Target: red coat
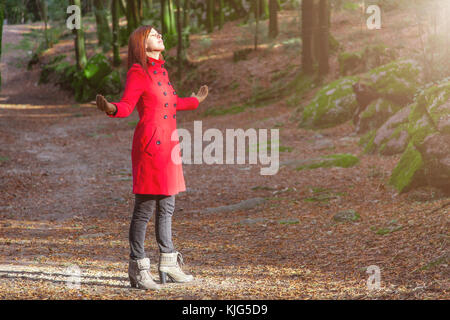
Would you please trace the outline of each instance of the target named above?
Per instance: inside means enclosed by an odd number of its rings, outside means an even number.
[[[178,133],[176,127],[176,111],[197,109],[199,102],[196,97],[188,97],[182,98],[178,96],[169,78],[167,70],[164,65],[165,61],[147,57],[149,77],[139,64],[133,64],[128,71],[124,92],[120,102],[111,102],[118,107],[116,114],[108,116],[118,118],[129,117],[136,104],[140,119],[135,129],[133,138],[131,156],[132,160],[133,194],[156,194],[173,195],[186,190],[182,167]],[[174,135],[171,140],[172,131]]]

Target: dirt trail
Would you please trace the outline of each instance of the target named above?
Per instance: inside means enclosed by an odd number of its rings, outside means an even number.
[[[131,190],[131,161],[132,121],[139,119],[136,112],[126,119],[110,119],[88,104],[78,104],[66,93],[51,85],[35,86],[39,73],[37,67],[30,71],[14,66],[24,53],[17,49],[10,49],[2,55],[3,88],[0,97],[0,157],[7,160],[0,161],[0,298],[119,299],[229,299],[250,298],[285,299],[448,298],[448,266],[444,263],[447,237],[445,211],[426,215],[446,199],[434,199],[429,191],[399,196],[386,183],[387,176],[399,158],[362,155],[360,165],[347,169],[335,168],[298,171],[284,165],[275,176],[260,176],[261,165],[219,165],[195,164],[183,165],[188,191],[177,195],[173,226],[174,244],[184,256],[187,271],[197,279],[191,284],[169,284],[160,292],[145,292],[130,288],[126,272],[128,261],[128,230],[134,199]],[[362,153],[350,123],[317,132],[300,129],[288,121],[291,111],[283,102],[235,114],[201,119],[201,112],[227,99],[229,93],[212,90],[210,100],[193,112],[179,113],[178,127],[193,130],[193,120],[202,120],[203,133],[207,128],[217,128],[224,133],[226,128],[280,128],[280,145],[292,147],[292,152],[280,152],[280,161],[308,158],[331,153]],[[366,267],[376,265],[381,268],[382,288],[378,291],[368,291]],[[157,257],[153,217],[149,223],[146,246],[155,276]],[[360,213],[362,219],[355,223],[333,223],[333,214],[346,209],[354,209]],[[4,43],[18,44],[22,33],[32,26],[4,26]],[[267,198],[253,207],[226,211],[205,210],[259,197]],[[81,289],[72,288],[67,284],[71,271],[70,266],[81,271]],[[230,70],[230,57],[213,62],[219,72]],[[269,55],[261,62],[255,57],[247,62],[249,70],[277,58]],[[402,225],[397,231],[382,236],[373,231],[390,225]],[[215,36],[223,42],[221,35],[231,31],[225,29]],[[320,195],[326,201],[306,201]]]

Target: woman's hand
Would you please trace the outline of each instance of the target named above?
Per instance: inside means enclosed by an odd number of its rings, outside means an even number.
[[[207,96],[208,94],[208,86],[206,85],[202,85],[204,86],[201,86],[197,94],[192,93],[191,96],[192,97],[196,97],[199,101],[200,104]]]
[[[102,95],[98,94],[97,94],[95,103],[100,111],[103,111],[107,113],[108,114],[114,114],[117,108],[114,104],[108,102]]]

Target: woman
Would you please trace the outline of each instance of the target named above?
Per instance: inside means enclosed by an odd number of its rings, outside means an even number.
[[[209,93],[206,84],[200,88],[197,94],[192,93],[191,97],[182,98],[177,95],[169,78],[161,53],[165,48],[161,35],[151,26],[141,26],[130,35],[128,47],[128,70],[125,88],[121,101],[109,103],[101,94],[96,96],[96,106],[110,117],[118,118],[129,117],[136,104],[140,119],[134,132],[131,155],[132,160],[133,190],[135,197],[135,204],[129,231],[130,255],[128,272],[131,286],[146,289],[159,289],[160,287],[152,278],[150,271],[150,261],[144,251],[144,243],[147,224],[152,214],[154,199],[156,204],[155,232],[160,254],[158,269],[161,283],[165,283],[167,278],[175,282],[187,282],[193,280],[193,276],[185,274],[178,263],[183,264],[181,253],[175,250],[172,242],[171,223],[175,205],[175,194],[186,190],[181,161],[181,154],[176,126],[176,111],[196,109]]]

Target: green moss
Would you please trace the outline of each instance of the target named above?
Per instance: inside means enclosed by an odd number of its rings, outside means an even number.
[[[357,106],[356,96],[353,90],[352,85],[358,81],[358,77],[344,77],[322,87],[316,95],[312,102],[303,109],[301,125],[305,127],[320,128],[330,127],[339,124],[343,123],[351,118]]]
[[[369,104],[369,106],[361,113],[360,118],[362,119],[366,119],[375,117],[377,114],[379,115],[383,114],[388,116],[393,114],[395,113],[402,108],[402,107],[388,100],[384,99],[378,99]]]
[[[342,167],[346,168],[351,167],[359,163],[359,159],[355,156],[351,154],[333,154],[331,155],[326,155],[316,162],[315,162],[297,167],[296,170],[313,169],[323,167],[327,168],[330,167]]]
[[[373,152],[374,148],[375,148],[374,141],[377,132],[376,129],[372,129],[363,136],[360,139],[359,143],[360,145],[364,145],[363,153],[369,153]]]
[[[419,84],[420,72],[421,70],[418,63],[413,60],[401,60],[397,61],[394,61],[371,70],[364,76],[364,81],[366,82],[380,94],[399,104],[404,105],[412,100],[411,97],[413,97],[417,90]]]
[[[397,165],[392,172],[391,176],[389,180],[389,184],[394,186],[400,193],[408,191],[415,181],[418,177],[419,179],[420,171],[423,167],[424,163],[422,157],[420,153],[414,146],[410,141],[407,147]]]
[[[423,91],[417,98],[424,111],[426,110],[436,127],[440,120],[445,118],[449,116],[450,110],[448,103],[450,99],[450,81],[445,81],[437,85],[431,87]],[[450,124],[440,129],[444,133],[450,133]]]
[[[409,116],[408,131],[411,140],[416,147],[420,147],[426,137],[433,133],[437,132],[425,108],[421,103],[416,103],[412,109]]]

